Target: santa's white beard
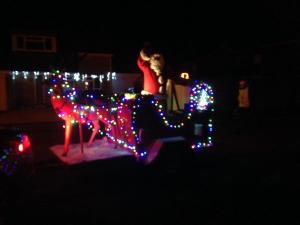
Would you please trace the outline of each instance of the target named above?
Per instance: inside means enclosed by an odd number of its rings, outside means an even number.
[[[163,67],[163,63],[157,60],[150,60],[150,68],[157,74],[155,75],[160,75],[162,72]]]
[[[164,66],[164,60],[162,55],[158,54],[153,54],[152,56],[151,54],[150,61],[150,67],[156,74],[158,76],[161,74]]]

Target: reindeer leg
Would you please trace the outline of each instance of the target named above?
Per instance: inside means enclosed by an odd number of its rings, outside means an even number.
[[[114,146],[115,150],[118,146],[118,140],[117,142],[118,136],[116,126],[118,125],[112,127],[112,129],[113,137],[114,135],[116,142],[115,140]]]
[[[92,123],[93,123],[94,130],[93,131],[88,142],[88,145],[86,146],[90,147],[94,139],[100,128],[98,120],[94,120]]]
[[[82,128],[82,124],[83,123],[79,122],[79,131],[80,139],[81,153],[83,154],[84,153],[83,150],[83,137]]]
[[[70,120],[66,120],[65,123],[65,136],[64,151],[62,155],[65,156],[66,156],[69,150],[69,146],[72,132],[72,124]]]
[[[112,114],[111,116],[111,120],[115,122],[115,123],[111,125],[111,129],[112,135],[115,139],[114,146],[115,150],[116,149],[118,145],[118,140],[117,142],[118,136],[117,128],[118,126],[118,122]]]
[[[112,131],[115,138],[116,139],[114,147],[116,149],[118,147],[118,143],[117,139],[119,139],[121,135],[120,136],[119,123],[117,119],[116,122],[115,126],[113,126]]]

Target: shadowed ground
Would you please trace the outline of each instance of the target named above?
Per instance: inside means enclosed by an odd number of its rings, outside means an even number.
[[[9,204],[8,211],[5,215],[7,223],[14,224],[78,224],[234,224],[280,224],[278,219],[281,214],[282,187],[281,177],[282,165],[282,158],[287,158],[290,162],[285,168],[289,170],[291,178],[297,175],[296,171],[300,164],[297,155],[299,147],[299,136],[297,132],[300,118],[284,115],[268,116],[263,114],[260,118],[256,117],[253,124],[246,130],[236,130],[232,118],[221,117],[215,119],[215,144],[213,148],[201,151],[192,157],[178,157],[177,151],[181,151],[181,156],[185,155],[185,146],[178,143],[171,143],[162,149],[156,161],[151,166],[144,166],[137,163],[133,157],[116,158],[70,166],[62,165],[51,152],[48,148],[54,145],[63,143],[63,130],[61,122],[27,124],[19,125],[28,132],[32,138],[32,146],[35,152],[36,172],[30,182],[18,188]],[[289,179],[285,186],[286,200],[293,196],[299,189],[299,182],[294,179]],[[299,219],[291,210],[290,215],[286,219],[284,224],[296,224]],[[72,143],[78,143],[78,132],[74,132]],[[85,129],[85,140],[87,140],[89,131]]]

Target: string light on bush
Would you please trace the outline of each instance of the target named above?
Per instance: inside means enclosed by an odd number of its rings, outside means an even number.
[[[191,145],[191,148],[196,150],[197,151],[203,148],[209,147],[213,146],[212,138],[213,126],[213,122],[211,118],[210,118],[207,125],[207,138],[206,142],[201,142],[199,141]]]
[[[214,100],[212,88],[210,86],[203,82],[200,83],[195,85],[192,89],[190,96],[190,110],[192,111],[196,110],[200,112],[207,109],[209,105],[214,103]]]
[[[18,164],[19,164],[18,161],[20,161],[20,156],[17,154],[15,154],[15,150],[11,147],[6,147],[8,148],[1,149],[0,164],[0,172],[5,174],[9,176],[13,175],[16,172]],[[16,157],[13,157],[14,156]]]

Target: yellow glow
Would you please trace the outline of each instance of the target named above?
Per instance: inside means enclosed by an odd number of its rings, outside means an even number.
[[[125,93],[125,99],[134,99],[136,96],[136,94],[132,93]]]
[[[184,79],[188,80],[189,78],[189,74],[184,72],[185,73],[181,73],[180,77],[183,79]]]

